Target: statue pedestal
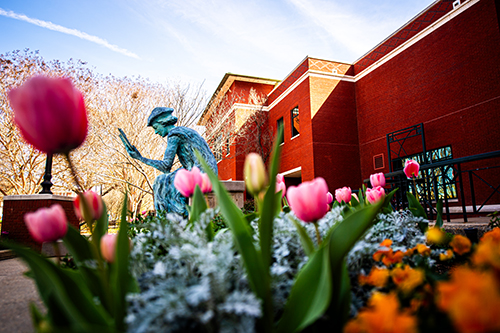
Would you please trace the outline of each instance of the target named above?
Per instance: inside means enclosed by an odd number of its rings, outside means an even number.
[[[34,195],[19,195],[5,196],[3,199],[3,211],[1,237],[3,239],[8,239],[28,246],[37,251],[41,251],[42,246],[31,237],[24,221],[24,213],[31,212],[43,207],[48,207],[56,204],[60,204],[64,210],[69,223],[79,231],[79,221],[74,212],[73,203],[74,197],[63,196],[50,194],[36,194]]]
[[[229,193],[233,200],[239,208],[243,208],[244,204],[244,197],[245,185],[244,181],[221,181],[221,182]],[[217,203],[215,194],[212,192],[205,195],[208,204],[210,208],[216,207]],[[189,202],[191,205],[191,198]]]

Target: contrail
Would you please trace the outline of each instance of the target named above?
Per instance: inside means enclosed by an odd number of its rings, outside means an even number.
[[[19,20],[23,21],[45,28],[78,37],[82,39],[90,41],[105,47],[111,50],[133,58],[140,59],[140,57],[134,53],[127,50],[114,45],[103,39],[96,36],[93,36],[81,31],[74,29],[67,28],[50,22],[31,18],[23,14],[18,14],[11,11],[6,11],[0,8],[0,15]]]

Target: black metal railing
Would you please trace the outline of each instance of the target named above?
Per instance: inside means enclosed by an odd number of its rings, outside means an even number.
[[[402,170],[386,173],[387,183],[391,185],[391,190],[395,188],[399,188],[393,199],[393,205],[394,209],[400,209],[408,207],[406,192],[410,189],[413,194],[418,194],[418,198],[425,209],[430,220],[434,219],[436,212],[435,205],[438,198],[443,199],[443,205],[448,223],[451,215],[450,208],[450,200],[457,198],[461,205],[464,222],[468,221],[467,215],[484,213],[483,209],[486,206],[496,193],[500,194],[500,184],[490,184],[485,178],[483,173],[493,172],[497,174],[500,170],[500,165],[492,165],[484,167],[468,169],[463,168],[467,163],[500,157],[500,150],[497,151],[431,163],[420,166],[420,176],[415,181],[408,179]],[[483,202],[477,205],[477,197],[475,189],[475,182],[481,181],[491,191]],[[469,186],[469,190],[466,194],[464,187],[464,180],[468,176]],[[467,211],[466,205],[467,199],[472,205],[472,210]],[[369,183],[369,180],[365,180],[364,183]],[[486,196],[483,191],[482,196]]]

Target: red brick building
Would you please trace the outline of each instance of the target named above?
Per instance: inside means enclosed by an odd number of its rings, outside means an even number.
[[[284,125],[284,137],[281,170],[289,184],[307,181],[319,176],[325,178],[331,191],[342,186],[357,188],[371,173],[397,170],[406,157],[427,151],[427,157],[434,160],[463,157],[500,150],[500,2],[492,0],[441,0],[434,3],[358,60],[351,64],[307,57],[281,81],[226,74],[199,123],[207,126],[208,142],[226,142],[230,148],[219,155],[219,178],[224,179],[241,180],[244,155],[238,156],[228,133],[240,129],[235,124],[260,105],[250,97],[250,91],[262,95],[260,110],[268,115],[266,126],[275,132],[280,123]],[[414,132],[408,131],[400,135],[414,134],[423,130],[425,140],[419,135],[407,138],[401,151],[398,141],[388,145],[388,136],[415,125]],[[467,164],[468,169],[500,164],[497,158]],[[490,172],[488,181],[500,184],[500,171]],[[487,189],[487,185],[477,184],[476,193]],[[500,196],[497,192],[490,201],[500,202]],[[216,116],[217,112],[225,115],[224,121]],[[219,122],[219,127],[211,125]]]

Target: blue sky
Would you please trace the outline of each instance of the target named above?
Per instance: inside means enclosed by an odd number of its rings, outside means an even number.
[[[0,54],[19,49],[39,50],[44,58],[65,61],[71,58],[87,61],[98,73],[119,76],[143,76],[155,81],[173,80],[198,84],[204,81],[204,89],[211,95],[226,72],[278,79],[282,79],[307,55],[314,57],[346,62],[353,62],[433,2],[432,0],[352,0],[348,1],[326,0],[103,0],[0,0]]]

